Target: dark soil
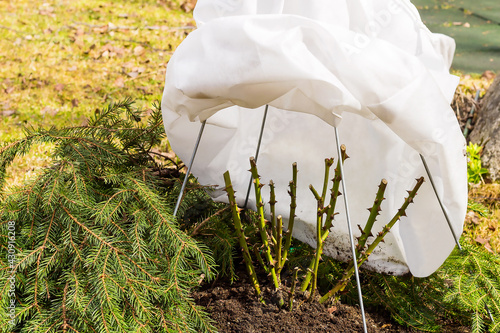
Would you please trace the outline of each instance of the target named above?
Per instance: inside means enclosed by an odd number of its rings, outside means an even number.
[[[306,333],[311,332],[363,332],[361,312],[358,307],[338,303],[336,304],[323,305],[316,302],[307,302],[305,295],[295,295],[294,310],[290,312],[277,306],[277,298],[268,288],[264,288],[262,292],[265,304],[259,302],[252,287],[246,279],[243,277],[233,284],[219,280],[211,285],[207,285],[193,295],[197,304],[204,306],[213,319],[220,333],[295,332]],[[368,332],[372,333],[385,332],[421,332],[416,330],[405,328],[392,321],[388,313],[374,309],[370,309],[366,312]],[[471,332],[467,328],[445,326],[442,332]]]

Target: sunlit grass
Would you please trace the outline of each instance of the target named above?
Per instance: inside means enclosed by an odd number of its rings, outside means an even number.
[[[153,1],[131,2],[110,2],[86,0],[50,2],[31,0],[0,2],[0,14],[2,18],[0,33],[0,84],[3,92],[0,96],[0,141],[18,138],[22,135],[20,129],[24,124],[49,125],[79,125],[85,116],[109,101],[129,97],[136,99],[138,107],[150,107],[151,102],[161,97],[166,64],[175,48],[189,31],[192,20],[190,16],[180,11],[171,9],[164,3]]]
[[[60,1],[18,0],[14,1],[0,1],[0,89],[0,144],[23,137],[23,126],[74,126],[84,124],[86,117],[111,101],[130,97],[136,100],[136,107],[149,109],[154,101],[161,99],[166,65],[176,47],[193,28],[192,16],[182,11],[177,2],[157,0],[133,1],[64,0]],[[41,146],[31,151],[30,155],[17,160],[9,170],[9,185],[17,184],[28,178],[34,171],[48,163],[44,153],[49,147]]]
[[[465,229],[465,237],[471,242],[479,244],[489,250],[500,254],[500,184],[479,184],[470,186],[469,195],[470,200],[480,204],[487,209],[487,212],[482,214],[478,212],[470,211],[469,212],[466,218]]]
[[[84,124],[86,117],[111,101],[130,97],[135,99],[137,107],[149,109],[154,101],[161,99],[166,65],[176,47],[193,28],[192,16],[182,11],[177,2],[156,0],[131,1],[68,0],[52,1],[27,0],[0,1],[0,86],[0,143],[21,138],[23,126],[72,126]],[[500,251],[500,231],[497,227],[500,221],[500,207],[486,203],[492,214],[476,217],[473,222],[469,216],[466,225],[466,236],[473,241],[485,239],[494,251]],[[52,147],[45,145],[33,147],[29,155],[16,159],[9,169],[8,186],[21,184],[50,162],[46,153]],[[476,90],[481,89],[484,93],[492,82],[491,78],[454,72],[461,77],[459,91],[468,98],[473,98]],[[485,191],[495,191],[496,198],[500,197],[500,191],[497,185],[484,185],[471,190],[471,199],[480,203]]]

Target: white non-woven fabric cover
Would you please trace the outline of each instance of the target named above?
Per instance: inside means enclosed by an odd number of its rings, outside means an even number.
[[[249,182],[249,157],[255,155],[265,104],[270,106],[258,159],[259,172],[264,183],[274,180],[277,191],[277,213],[288,217],[290,200],[287,190],[292,175],[291,164],[296,161],[299,169],[295,237],[311,245],[315,245],[316,202],[308,187],[312,183],[317,189],[322,186],[325,157],[336,157],[334,126],[338,128],[341,140],[350,156],[345,165],[351,216],[355,236],[359,236],[358,224],[364,226],[381,178],[389,181],[381,213],[374,227],[374,233],[379,231],[397,211],[418,177],[424,176],[426,180],[404,218],[396,225],[366,263],[368,267],[385,273],[404,274],[410,270],[413,275],[421,277],[429,275],[441,265],[453,248],[455,243],[418,154],[425,157],[456,234],[461,235],[467,202],[465,142],[450,103],[459,78],[449,74],[455,44],[451,38],[430,32],[423,24],[415,7],[405,0],[199,0],[194,15],[198,27],[179,46],[168,64],[162,106],[166,132],[173,150],[185,161],[189,161],[202,121],[207,121],[192,171],[202,184],[223,187],[223,172],[230,170],[239,205],[243,204]],[[325,255],[344,260],[351,257],[343,202],[337,204],[338,215],[324,249]],[[216,201],[227,201],[226,193],[215,190],[212,195]],[[252,190],[248,207],[256,207]]]

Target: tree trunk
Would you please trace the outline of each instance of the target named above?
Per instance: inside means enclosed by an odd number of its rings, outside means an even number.
[[[482,159],[484,166],[488,168],[491,180],[500,180],[500,74],[499,74],[489,89],[485,97],[482,109],[478,114],[477,120],[473,130],[470,135],[470,141],[476,143],[484,145]]]

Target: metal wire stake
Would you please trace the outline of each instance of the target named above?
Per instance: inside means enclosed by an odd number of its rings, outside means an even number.
[[[427,174],[435,194],[439,204],[447,222],[451,232],[453,236],[459,250],[462,251],[462,248],[460,244],[459,239],[456,234],[451,223],[450,219],[438,193],[432,176],[429,169],[425,159],[423,155],[420,154],[420,156]]]
[[[350,219],[346,187],[343,167],[341,151],[340,146],[340,141],[338,131],[336,126],[335,129],[335,136],[336,140],[337,152],[339,160],[339,164],[343,194],[347,222],[353,259],[354,267],[360,306],[361,312],[362,313],[363,327],[364,332],[367,333],[367,328],[365,312],[363,303],[363,299],[360,281],[355,248],[353,234]]]
[[[255,155],[255,162],[257,162],[261,144],[262,139],[266,121],[268,110],[269,105],[266,105],[265,109],[261,126],[259,138]],[[248,203],[252,182],[252,177],[250,176],[249,184],[248,187],[244,204],[242,208],[246,209]]]
[[[449,226],[451,232],[454,238],[458,248],[461,252],[463,251],[458,238],[451,224],[451,222],[444,206],[438,194],[431,174],[427,164],[424,157],[420,155],[421,158],[424,166],[436,196],[444,215]],[[495,321],[491,312],[487,304],[485,304],[485,308],[492,322],[495,323]]]
[[[183,195],[184,190],[186,186],[194,161],[204,129],[205,128],[206,120],[202,122],[200,130],[198,135],[190,162],[188,166],[188,169],[185,176],[176,204],[173,215],[175,217],[177,214]]]

